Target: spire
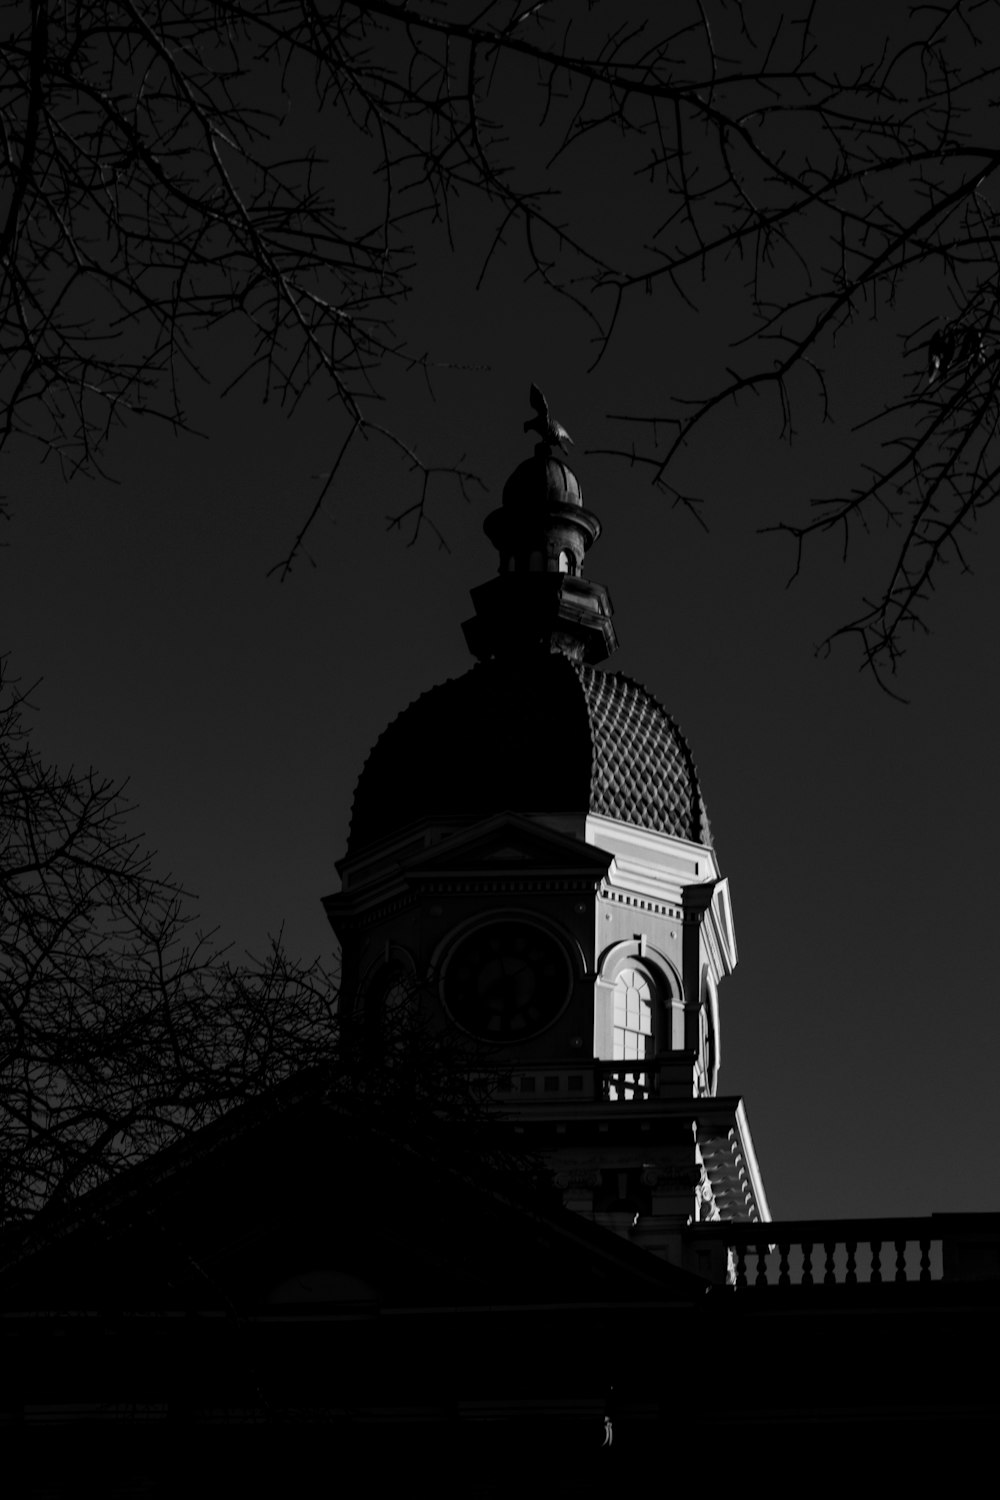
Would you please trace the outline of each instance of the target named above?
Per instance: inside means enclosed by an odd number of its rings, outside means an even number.
[[[518,465],[504,486],[501,507],[485,518],[484,531],[499,554],[498,576],[471,591],[476,615],[462,626],[471,652],[481,661],[538,649],[561,651],[572,658],[593,664],[608,658],[617,647],[610,599],[604,586],[582,578],[583,557],[602,532],[598,517],[584,508],[580,484],[561,454],[565,444],[573,442],[565,428],[551,416],[543,394],[532,384],[529,399],[536,416],[524,423],[524,430],[541,434],[532,456]]]

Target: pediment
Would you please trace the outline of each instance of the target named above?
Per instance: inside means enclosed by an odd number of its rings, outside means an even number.
[[[0,1291],[7,1311],[109,1309],[162,1312],[230,1309],[275,1313],[307,1305],[355,1315],[386,1305],[453,1307],[457,1302],[582,1300],[596,1287],[598,1298],[647,1296],[667,1279],[681,1285],[684,1277],[555,1204],[527,1174],[512,1174],[496,1138],[478,1118],[446,1120],[428,1106],[416,1114],[409,1095],[342,1101],[321,1068],[303,1074],[71,1205],[0,1269]],[[335,1188],[317,1191],[316,1161],[336,1163]],[[405,1255],[400,1252],[400,1224],[407,1226]]]
[[[445,839],[431,848],[423,850],[408,866],[406,873],[411,879],[432,879],[448,875],[469,877],[502,873],[584,875],[598,879],[606,872],[612,856],[581,839],[550,828],[515,813],[501,813]]]

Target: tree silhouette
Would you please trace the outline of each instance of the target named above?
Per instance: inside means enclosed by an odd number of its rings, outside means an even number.
[[[341,418],[329,470],[278,571],[293,565],[327,493],[359,438],[378,435],[418,471],[412,524],[433,524],[433,493],[442,480],[472,481],[454,453],[430,464],[377,404],[388,366],[432,371],[435,356],[406,348],[393,321],[418,276],[423,237],[435,228],[456,237],[455,205],[474,199],[492,226],[492,257],[513,256],[592,323],[598,363],[634,302],[660,292],[710,313],[720,285],[738,294],[715,373],[677,376],[650,411],[609,412],[627,435],[600,448],[641,466],[669,499],[701,512],[679,476],[682,455],[748,397],[770,401],[788,438],[813,416],[834,417],[874,320],[900,341],[894,375],[854,422],[871,445],[856,481],[769,521],[792,541],[796,569],[807,546],[848,544],[888,527],[893,551],[876,591],[826,641],[852,640],[885,687],[943,566],[966,567],[965,544],[996,489],[997,261],[992,181],[1000,155],[991,108],[998,23],[993,8],[959,0],[917,7],[879,35],[811,2],[793,10],[691,0],[657,14],[563,3],[349,0],[195,4],[182,0],[33,0],[13,6],[0,101],[9,188],[0,229],[3,437],[24,436],[57,450],[70,471],[95,465],[115,424],[137,413],[185,426],[188,382],[200,379],[211,331],[223,324],[244,334],[234,380],[257,379],[262,395],[294,406],[306,390],[325,384]],[[601,227],[578,181],[605,151],[645,182],[642,211]]]
[[[7,680],[0,689],[0,1223],[25,1219],[84,1190],[242,1100],[262,1092],[302,1065],[336,1052],[336,984],[318,965],[296,965],[275,940],[263,962],[236,965],[195,927],[177,883],[156,877],[138,839],[128,833],[124,790],[92,771],[61,771],[44,765],[29,741],[26,697]]]
[[[284,1097],[317,1090],[339,1097],[353,1113],[401,1132],[455,1130],[455,1150],[517,1176],[538,1170],[496,1127],[492,1101],[499,1078],[487,1050],[425,1025],[416,988],[400,997],[395,1007],[365,1011],[355,996],[347,997],[343,1024],[337,974],[319,964],[297,963],[274,938],[263,959],[236,963],[194,924],[185,894],[175,881],[155,875],[151,857],[128,829],[134,809],[124,802],[125,789],[93,772],[46,766],[31,744],[27,718],[32,705],[15,684],[0,677],[0,1227],[33,1221],[238,1106],[289,1084]]]

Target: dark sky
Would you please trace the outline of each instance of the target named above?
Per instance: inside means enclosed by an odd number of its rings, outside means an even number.
[[[249,389],[221,402],[210,387],[194,408],[204,439],[133,428],[108,453],[115,483],[62,481],[54,465],[12,452],[3,485],[14,514],[0,570],[12,670],[38,687],[37,739],[44,755],[130,778],[139,829],[236,952],[260,950],[282,923],[288,947],[306,959],[332,950],[319,898],[336,887],[354,782],[369,748],[388,720],[423,690],[470,665],[459,626],[471,612],[467,591],[493,570],[481,522],[530,444],[521,434],[529,381],[537,381],[576,440],[573,465],[605,529],[587,571],[610,587],[621,649],[612,665],[644,683],[680,721],[696,755],[723,871],[730,878],[741,963],[722,991],[722,1090],[744,1095],[775,1217],[998,1209],[1000,1195],[989,1145],[1000,1132],[995,1070],[1000,1034],[993,980],[998,822],[993,671],[1000,550],[992,517],[973,542],[973,578],[951,571],[932,602],[930,636],[913,640],[900,683],[912,702],[902,708],[861,675],[849,650],[818,662],[813,644],[849,614],[886,553],[878,534],[843,569],[832,546],[786,591],[790,554],[756,529],[801,504],[855,456],[850,405],[879,380],[909,378],[878,329],[848,351],[834,423],[823,426],[803,387],[797,446],[781,443],[777,415],[764,401],[721,417],[686,462],[685,482],[706,497],[707,534],[652,490],[645,472],[586,452],[622,441],[608,412],[652,410],[662,390],[695,389],[727,332],[732,285],[719,282],[699,319],[666,294],[635,304],[606,359],[591,374],[591,329],[575,311],[525,279],[514,250],[474,289],[488,230],[470,210],[452,254],[442,234],[426,233],[403,333],[443,362],[432,402],[418,373],[389,372],[383,417],[429,460],[463,459],[487,485],[468,505],[444,482],[433,510],[448,547],[385,527],[416,495],[415,479],[375,441],[350,463],[309,540],[310,555],[283,584],[265,575],[288,548],[342,435],[340,414],[317,393],[289,420]],[[206,352],[206,374],[221,383],[230,351],[221,340]],[[614,208],[615,160],[591,163]]]

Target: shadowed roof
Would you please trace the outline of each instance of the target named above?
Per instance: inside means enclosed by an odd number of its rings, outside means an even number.
[[[358,780],[347,853],[354,856],[412,823],[431,816],[481,818],[505,809],[525,814],[592,813],[706,845],[712,839],[690,749],[673,718],[643,687],[623,675],[601,671],[558,653],[541,652],[512,659],[490,661],[423,694],[390,723],[373,748]]]

